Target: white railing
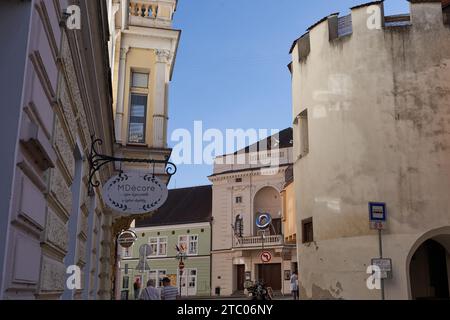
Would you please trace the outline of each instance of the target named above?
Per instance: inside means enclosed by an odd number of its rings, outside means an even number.
[[[148,27],[162,27],[167,28],[172,26],[172,20],[176,2],[173,0],[131,0],[129,8],[129,25],[133,26]]]
[[[157,17],[158,5],[158,3],[154,1],[144,0],[133,0],[131,1],[130,2],[130,14],[131,16],[135,16],[147,18],[153,18],[153,19]]]
[[[236,238],[235,245],[235,247],[262,247],[262,246],[264,242],[264,246],[266,246],[283,245],[284,241],[283,240],[283,236],[281,235],[272,235],[268,236],[264,236],[264,239],[260,236],[250,236],[246,237]]]

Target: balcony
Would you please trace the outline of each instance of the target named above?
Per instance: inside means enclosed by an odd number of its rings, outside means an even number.
[[[150,27],[161,27],[170,28],[172,25],[173,14],[176,9],[176,0],[131,0],[129,7],[129,25],[133,26]]]
[[[235,238],[235,243],[234,247],[241,248],[262,247],[262,246],[264,242],[264,246],[276,246],[283,245],[284,243],[283,239],[283,235],[268,235],[263,238],[260,236],[250,236],[238,238]]]

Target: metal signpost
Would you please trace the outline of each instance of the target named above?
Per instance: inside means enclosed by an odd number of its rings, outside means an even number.
[[[385,267],[385,260],[391,260],[389,259],[383,259],[382,233],[386,226],[387,212],[385,203],[375,202],[369,202],[369,216],[370,228],[373,230],[378,230],[379,254],[379,259],[372,259],[372,262],[377,262],[381,263],[378,265],[381,269],[380,279],[381,283],[381,295],[382,300],[385,300],[384,281],[387,277],[383,277],[383,272],[386,272],[382,269]],[[375,266],[376,264],[371,263]]]
[[[185,263],[184,261],[187,257],[186,250],[187,249],[182,246],[175,245],[177,246],[175,248],[177,252],[176,257],[176,259],[179,261],[178,266],[179,272],[178,270],[179,278],[179,294],[181,298],[182,292],[182,278],[184,273]],[[187,278],[186,281],[184,282],[187,282]]]
[[[146,244],[144,244],[140,246],[139,251],[139,262],[136,268],[140,273],[145,273],[146,271],[150,271],[150,266],[148,265],[147,258],[151,253],[151,250],[150,245]]]

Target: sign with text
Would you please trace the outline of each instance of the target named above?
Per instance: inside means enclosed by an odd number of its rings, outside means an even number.
[[[130,248],[134,243],[137,239],[137,236],[135,232],[130,230],[126,230],[126,231],[121,232],[119,236],[118,237],[118,243],[124,248]]]
[[[161,207],[167,199],[168,195],[168,191],[165,184],[151,174],[146,174],[142,172],[127,172],[113,177],[103,186],[103,198],[107,206],[119,213],[123,215],[142,214],[153,211]]]
[[[371,265],[379,267],[380,271],[380,279],[391,279],[392,277],[392,260],[388,258],[375,258],[371,260]]]
[[[386,208],[386,204],[384,203],[370,202],[369,205],[369,214],[370,228],[372,229],[379,230],[383,230],[385,227],[387,215]]]

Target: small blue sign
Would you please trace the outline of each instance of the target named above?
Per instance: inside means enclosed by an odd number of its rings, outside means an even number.
[[[386,205],[387,204],[383,203],[370,202],[369,205],[369,217],[370,221],[382,221],[382,222],[386,221],[387,215],[386,209]]]

